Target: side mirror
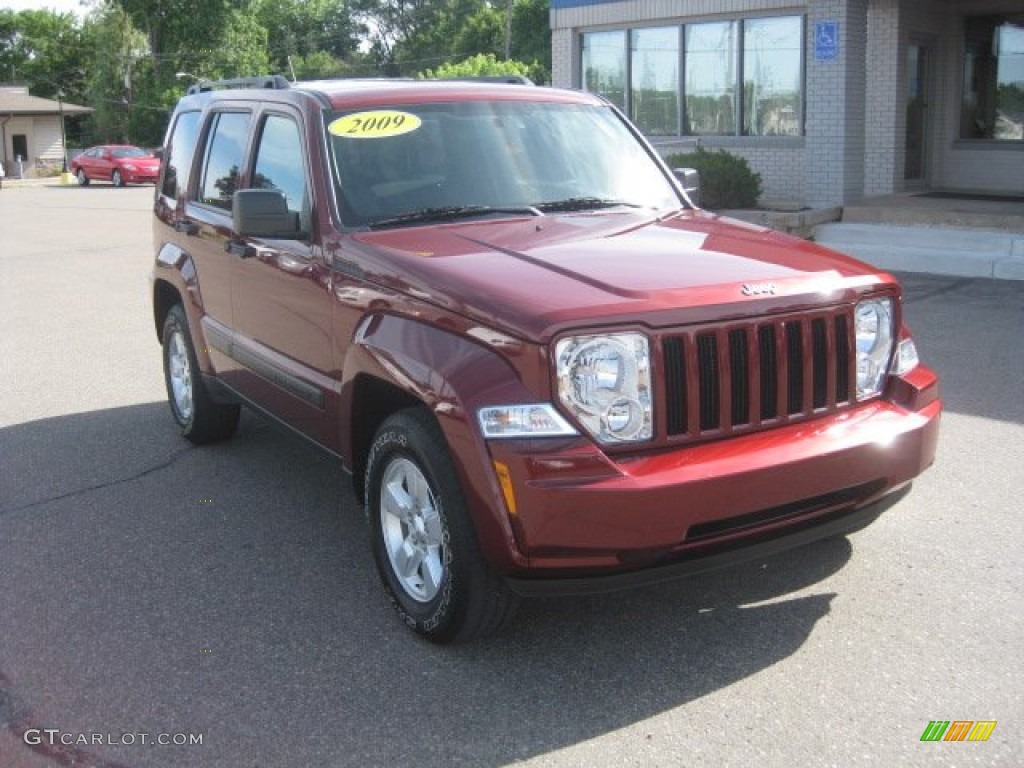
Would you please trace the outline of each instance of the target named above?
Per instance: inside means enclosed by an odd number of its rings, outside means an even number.
[[[287,239],[298,239],[301,235],[298,214],[290,211],[284,194],[275,189],[247,189],[234,192],[232,205],[233,229],[238,235]]]
[[[674,168],[673,172],[677,179],[681,184],[683,188],[690,200],[696,207],[700,207],[701,203],[700,198],[700,178],[699,173],[696,169],[690,168]]]

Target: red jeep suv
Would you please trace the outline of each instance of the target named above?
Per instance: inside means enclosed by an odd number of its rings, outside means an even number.
[[[296,83],[269,77],[198,84],[179,102],[168,130],[155,203],[153,303],[172,415],[186,438],[198,444],[229,437],[236,427],[242,403],[334,453],[365,499],[374,557],[386,590],[407,625],[435,642],[469,639],[496,630],[519,595],[614,589],[751,558],[865,525],[894,503],[934,458],[941,409],[936,376],[922,365],[904,321],[900,286],[891,276],[813,244],[695,208],[686,188],[617,109],[596,95],[495,82],[351,81]]]

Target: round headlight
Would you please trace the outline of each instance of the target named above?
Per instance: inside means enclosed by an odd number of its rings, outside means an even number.
[[[621,439],[631,439],[643,430],[644,424],[644,408],[638,401],[625,398],[620,398],[608,406],[603,415],[603,422],[609,432]]]
[[[652,436],[649,351],[646,335],[633,333],[581,336],[560,340],[556,346],[556,363],[559,399],[596,440],[608,443],[645,440]]]

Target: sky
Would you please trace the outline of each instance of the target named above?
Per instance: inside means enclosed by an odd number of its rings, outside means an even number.
[[[87,9],[80,4],[81,0],[0,0],[0,8],[5,8],[17,11],[26,10],[37,10],[46,9],[55,10],[59,12],[71,12],[82,17]]]

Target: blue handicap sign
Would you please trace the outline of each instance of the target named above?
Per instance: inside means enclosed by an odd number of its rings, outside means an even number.
[[[839,43],[839,25],[837,20],[815,22],[814,37],[815,60],[833,60],[838,57]]]

